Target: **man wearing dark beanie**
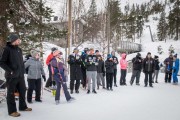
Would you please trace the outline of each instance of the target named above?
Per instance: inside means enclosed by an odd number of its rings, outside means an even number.
[[[24,78],[24,66],[23,61],[22,50],[18,47],[21,43],[21,41],[18,36],[19,35],[13,34],[12,34],[8,37],[9,39],[5,48],[4,47],[4,51],[0,60],[0,67],[2,67],[5,71],[5,76],[7,83],[7,102],[8,112],[10,116],[17,117],[21,115],[17,111],[15,99],[14,93],[16,89],[18,90],[19,94],[19,110],[22,111],[32,111],[32,109],[27,107],[27,105],[25,101],[25,97],[26,89]]]

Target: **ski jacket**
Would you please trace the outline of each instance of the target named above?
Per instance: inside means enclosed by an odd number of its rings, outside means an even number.
[[[98,63],[97,69],[97,73],[105,73],[105,65],[103,60],[99,60]]]
[[[49,54],[46,60],[46,65],[49,65],[54,56],[53,56],[52,52],[51,54]]]
[[[63,68],[64,63],[59,59],[54,57],[53,58],[50,63],[51,65],[51,69],[53,77],[54,80],[58,82],[62,82],[60,83],[65,82],[67,81],[64,73],[64,66]]]
[[[108,59],[105,61],[106,73],[114,73],[114,62],[111,60]]]
[[[118,58],[116,56],[112,56],[114,64],[113,66],[115,70],[116,68],[117,70],[117,66],[119,63]]]
[[[25,63],[25,69],[29,68],[28,69],[28,74],[27,78],[30,79],[40,79],[42,74],[43,75],[45,76],[45,73],[43,67],[42,62],[32,57],[26,62]]]
[[[164,61],[165,67],[165,72],[168,73],[172,73],[173,62],[173,58],[168,57],[168,59],[167,57]],[[168,63],[169,63],[169,64],[168,65]]]
[[[132,59],[133,67],[134,70],[142,70],[142,65],[143,61],[141,57],[136,56],[136,57]]]
[[[120,63],[120,68],[124,70],[126,70],[128,65],[128,63],[126,59],[126,54],[124,52],[121,56]]]
[[[80,80],[82,78],[82,74],[81,69],[82,61],[81,56],[77,54],[78,55],[72,54],[70,55],[69,55],[68,59],[68,63],[70,66],[70,79],[73,80]]]
[[[5,77],[7,78],[11,78],[24,77],[25,70],[24,67],[22,52],[22,51],[18,46],[10,45],[12,44],[8,42],[6,46],[7,47],[5,47],[0,60],[0,67],[5,70]]]
[[[174,73],[178,73],[179,71],[179,60],[178,57],[174,63],[173,69]]]
[[[149,72],[147,73],[153,73],[154,71],[154,60],[151,58],[149,59],[146,57],[143,62],[143,72],[145,73]]]
[[[97,71],[98,59],[96,55],[89,55],[85,58],[85,62],[87,70],[88,71]]]
[[[160,70],[160,68],[159,63],[160,63],[158,59],[155,59],[154,62],[154,69],[156,70]]]

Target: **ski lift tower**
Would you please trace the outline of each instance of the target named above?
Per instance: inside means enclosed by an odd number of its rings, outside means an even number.
[[[151,27],[150,25],[146,25],[147,28],[148,26],[150,33],[152,42],[154,42],[152,34]]]

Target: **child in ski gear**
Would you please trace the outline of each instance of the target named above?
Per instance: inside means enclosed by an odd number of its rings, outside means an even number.
[[[173,56],[171,53],[170,56],[164,60],[165,68],[165,83],[167,83],[167,82],[171,83],[172,72],[173,60]]]
[[[154,83],[154,78],[156,77],[155,83],[158,83],[158,76],[160,68],[159,64],[160,62],[159,61],[159,57],[155,55],[154,60],[154,70],[152,83]]]
[[[117,73],[117,64],[119,64],[118,58],[115,56],[115,51],[112,51],[111,53],[114,64],[114,70],[113,74],[114,82],[114,86],[117,87],[116,79]]]
[[[120,63],[121,74],[120,81],[120,85],[126,85],[126,79],[127,67],[128,63],[126,59],[126,55],[124,52],[121,56]]]
[[[87,70],[87,75],[88,85],[88,89],[87,94],[89,94],[91,89],[91,78],[92,80],[92,89],[93,91],[92,92],[96,94],[97,93],[95,89],[96,87],[97,72],[98,59],[96,55],[94,55],[94,49],[92,48],[91,47],[89,55],[86,57],[85,62]]]
[[[148,52],[146,57],[143,62],[143,71],[145,75],[145,81],[144,79],[145,87],[147,87],[148,83],[149,80],[149,86],[152,87],[153,87],[152,82],[152,75],[154,71],[154,61],[152,57],[151,58],[151,54],[152,53]]]
[[[79,53],[79,51],[76,47],[73,52],[74,53],[70,55],[68,59],[68,63],[70,66],[70,86],[71,94],[73,94],[74,86],[75,81],[76,81],[75,88],[75,92],[78,93],[79,93],[80,80],[82,79],[81,67],[82,63],[81,56],[77,53]]]
[[[81,69],[82,73],[82,79],[81,83],[84,89],[85,87],[86,89],[86,85],[87,81],[86,83],[87,79],[86,70],[85,59],[88,55],[89,53],[89,49],[88,48],[84,48],[84,52],[83,50],[81,57],[82,61]]]
[[[51,68],[50,63],[54,56],[58,54],[59,54],[58,51],[58,49],[54,47],[51,49],[51,52],[48,56],[46,60],[46,65],[48,66],[49,76],[49,77],[46,83],[45,87],[48,87],[46,88],[53,86],[51,85],[55,86],[55,81],[53,81],[52,76]]]
[[[64,75],[64,70],[63,65],[65,64],[61,61],[60,54],[56,54],[58,55],[54,56],[53,60],[52,58],[50,65],[51,63],[51,67],[52,71],[51,69],[53,77],[53,78],[55,81],[57,86],[56,91],[55,100],[56,104],[59,104],[60,102],[60,92],[62,86],[67,102],[68,100],[68,102],[75,99],[69,95],[71,94],[69,94],[66,82],[66,79]]]
[[[41,98],[40,100],[41,96],[40,98],[41,94],[41,75],[45,82],[46,80],[45,73],[41,61],[39,61],[39,53],[37,51],[33,50],[31,52],[31,56],[32,56],[25,64],[25,69],[29,68],[28,69],[28,74],[27,78],[28,84],[27,99],[28,103],[32,103],[32,97],[33,91],[34,89],[36,94],[35,97],[35,101],[40,102],[42,102]]]
[[[101,84],[102,82],[102,86],[104,90],[105,88],[105,78],[104,80],[105,73],[105,69],[104,62],[101,55],[97,55],[98,59],[97,73],[97,89],[99,89],[99,87]]]
[[[136,57],[132,59],[133,67],[133,69],[130,83],[132,85],[134,81],[135,77],[136,79],[136,85],[140,85],[139,82],[141,72],[142,68],[142,63],[143,61],[140,53],[137,53]]]
[[[178,84],[178,78],[177,75],[178,77],[179,67],[179,58],[177,58],[177,54],[176,53],[173,57],[174,61],[173,70],[173,82],[174,84]]]
[[[106,82],[107,90],[112,90],[110,91],[114,90],[112,88],[113,79],[114,67],[114,62],[111,54],[108,54],[107,56],[107,60],[105,61],[106,73]]]
[[[22,111],[32,111],[32,109],[27,107],[27,105],[25,99],[26,88],[24,78],[24,65],[23,61],[22,50],[18,47],[21,43],[21,40],[20,40],[18,35],[14,34],[11,34],[9,37],[9,43],[8,41],[6,46],[7,47],[5,47],[0,60],[0,67],[4,69],[5,71],[5,75],[7,87],[7,101],[8,113],[10,116],[17,117],[21,115],[17,111],[15,99],[14,93],[16,89],[18,90],[19,94],[19,110]]]

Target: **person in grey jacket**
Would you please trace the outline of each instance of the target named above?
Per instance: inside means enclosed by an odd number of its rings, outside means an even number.
[[[34,89],[36,93],[35,101],[40,102],[42,102],[41,98],[40,100],[41,92],[41,75],[45,82],[46,80],[45,74],[42,63],[39,60],[39,53],[36,51],[32,50],[31,53],[32,57],[25,63],[25,69],[28,69],[28,77],[27,75],[28,84],[27,99],[28,103],[32,103],[32,94]]]

